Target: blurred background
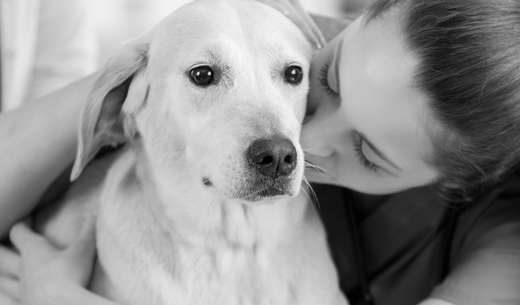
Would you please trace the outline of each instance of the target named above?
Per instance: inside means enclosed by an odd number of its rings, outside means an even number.
[[[97,28],[100,46],[100,59],[103,63],[109,55],[115,51],[120,44],[122,42],[146,32],[150,29],[159,21],[175,9],[191,1],[192,0],[91,0],[90,3],[92,12]],[[355,17],[364,6],[367,0],[299,0],[302,4],[309,12],[320,15],[339,17]]]

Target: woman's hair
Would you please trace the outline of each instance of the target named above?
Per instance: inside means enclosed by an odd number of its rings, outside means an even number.
[[[395,9],[409,48],[418,56],[419,62],[415,77],[417,85],[429,98],[430,113],[436,122],[441,122],[441,130],[429,130],[435,147],[431,162],[441,173],[439,184],[441,194],[452,202],[462,202],[474,200],[499,186],[502,181],[511,181],[520,160],[520,1],[516,0],[377,0],[367,9],[365,23],[375,18],[385,18],[385,12]]]

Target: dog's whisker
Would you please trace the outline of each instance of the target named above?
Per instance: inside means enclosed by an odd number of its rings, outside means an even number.
[[[337,177],[333,174],[324,168],[313,164],[309,161],[305,160],[305,168],[310,168],[316,171],[322,175],[323,176],[328,175],[334,178],[335,179],[337,179]]]
[[[313,200],[312,203],[317,205],[319,210],[321,210],[321,206],[320,205],[319,200],[312,186],[308,181],[306,178],[305,181],[307,184],[309,188],[309,192],[311,192]]]
[[[335,178],[337,178],[331,172],[322,167],[315,165],[308,161],[305,161],[305,165],[307,168],[311,168],[322,174],[326,174],[331,176]]]
[[[320,168],[317,166],[307,161],[306,160],[305,167],[306,168],[310,168],[315,170],[316,171],[321,173],[322,172]]]
[[[313,208],[314,211],[315,209],[315,208],[311,198],[308,193],[305,189],[305,187],[301,186],[301,191],[303,191],[309,202]]]
[[[306,126],[306,123],[313,117],[311,116],[307,116],[309,117],[305,117],[302,123],[302,127]]]
[[[308,193],[302,185],[302,189],[305,193],[310,202],[313,207],[313,209],[316,209],[315,205],[317,205],[318,210],[321,210],[321,206],[320,206],[318,198],[316,194],[311,185],[305,177],[303,177],[303,181],[308,187],[308,189],[309,191]],[[312,199],[309,195],[309,193],[310,192],[312,196]]]

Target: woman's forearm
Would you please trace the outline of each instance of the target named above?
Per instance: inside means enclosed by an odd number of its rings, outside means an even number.
[[[68,286],[60,287],[62,292],[58,292],[58,295],[54,295],[51,304],[56,305],[72,305],[70,304],[79,305],[119,305],[119,304],[109,300],[101,297],[87,290],[82,287],[72,285]],[[60,293],[66,291],[66,293]]]
[[[77,127],[81,110],[95,79],[95,75],[91,75],[75,82],[30,104],[25,105],[12,111],[0,114],[0,238],[5,237],[12,224],[29,213],[34,207],[50,183],[73,161],[76,152],[77,134]]]

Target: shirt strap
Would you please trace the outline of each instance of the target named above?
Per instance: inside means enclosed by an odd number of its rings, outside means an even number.
[[[2,30],[2,26],[1,21],[0,23],[0,114],[2,111],[2,97],[3,93],[2,88],[3,81],[2,76],[2,61],[3,57],[2,46],[2,36],[1,34]],[[3,19],[1,19],[2,13],[2,4],[0,0],[0,21]]]

